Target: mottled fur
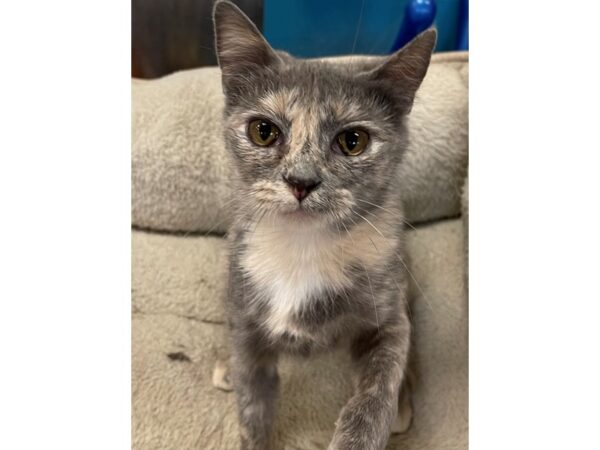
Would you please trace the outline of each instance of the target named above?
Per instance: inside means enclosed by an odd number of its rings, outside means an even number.
[[[224,135],[236,174],[234,202],[235,220],[230,230],[229,292],[227,303],[232,342],[231,377],[238,400],[242,449],[269,449],[278,386],[277,357],[284,352],[307,356],[339,344],[348,345],[356,364],[356,392],[341,411],[329,449],[384,449],[397,411],[401,385],[405,382],[409,356],[411,328],[407,307],[408,276],[403,254],[401,194],[395,174],[408,140],[404,117],[410,110],[414,96],[426,72],[436,33],[429,30],[390,58],[371,59],[369,63],[337,65],[315,60],[299,60],[271,49],[257,30],[236,7],[224,1],[215,6],[216,42],[226,98]],[[366,151],[351,158],[331,150],[336,134],[353,126],[369,131],[370,140]],[[281,129],[281,139],[272,147],[258,147],[247,138],[248,122],[257,118],[266,118]],[[321,184],[300,203],[292,194],[284,177],[317,180]]]

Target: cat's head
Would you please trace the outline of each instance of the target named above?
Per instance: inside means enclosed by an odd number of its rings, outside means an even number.
[[[355,212],[372,210],[397,185],[394,178],[407,142],[407,133],[403,119],[410,110],[416,93],[427,70],[436,38],[435,30],[428,30],[392,56],[363,58],[338,63],[315,60],[300,60],[272,49],[257,29],[237,7],[227,2],[217,2],[214,12],[217,51],[226,101],[225,114],[225,139],[236,166],[237,195],[243,197],[240,203],[257,217],[264,214],[296,220],[302,219],[324,224],[344,222],[352,223]]]

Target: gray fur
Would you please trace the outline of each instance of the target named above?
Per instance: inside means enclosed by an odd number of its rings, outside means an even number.
[[[357,391],[341,411],[329,449],[384,449],[397,411],[401,385],[405,384],[409,355],[411,327],[407,309],[409,280],[403,252],[401,194],[395,174],[408,140],[405,118],[426,71],[435,41],[435,31],[427,31],[390,58],[372,58],[368,64],[336,64],[313,60],[297,60],[282,52],[275,52],[238,8],[227,2],[218,2],[215,7],[216,43],[226,99],[224,133],[235,175],[233,208],[236,217],[230,231],[229,290],[227,305],[232,343],[231,375],[238,402],[242,449],[268,449],[274,420],[278,385],[277,358],[282,352],[306,356],[339,344],[348,346],[356,362]],[[370,144],[362,155],[350,157],[335,151],[335,135],[350,127],[359,127],[369,133]],[[247,137],[247,123],[256,118],[266,118],[280,128],[282,138],[272,147],[257,147]],[[299,204],[283,178],[288,177],[315,180],[321,184]],[[312,277],[303,277],[307,270],[317,270]]]

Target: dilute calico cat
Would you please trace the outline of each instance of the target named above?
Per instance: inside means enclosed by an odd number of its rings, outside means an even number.
[[[403,217],[397,172],[409,139],[405,119],[428,67],[437,34],[428,29],[399,51],[389,57],[372,57],[340,62],[295,59],[287,53],[273,50],[248,18],[234,5],[223,0],[214,6],[216,45],[225,97],[224,126],[225,140],[234,170],[234,222],[229,231],[229,289],[226,305],[232,345],[230,376],[237,398],[242,449],[270,449],[278,386],[277,359],[283,352],[305,356],[346,344],[356,364],[356,390],[340,413],[329,449],[384,449],[399,409],[399,397],[409,402],[405,389],[412,328],[407,309],[409,280],[403,252]],[[410,415],[412,410],[400,403],[400,412]]]

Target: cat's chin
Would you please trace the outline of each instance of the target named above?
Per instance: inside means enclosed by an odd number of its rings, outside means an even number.
[[[297,208],[282,210],[279,214],[283,220],[295,223],[311,224],[315,225],[320,223],[324,220],[322,214],[315,213],[301,207],[295,207]]]
[[[317,215],[303,208],[299,207],[294,209],[282,211],[280,214],[285,218],[301,220],[314,220],[318,218]]]

